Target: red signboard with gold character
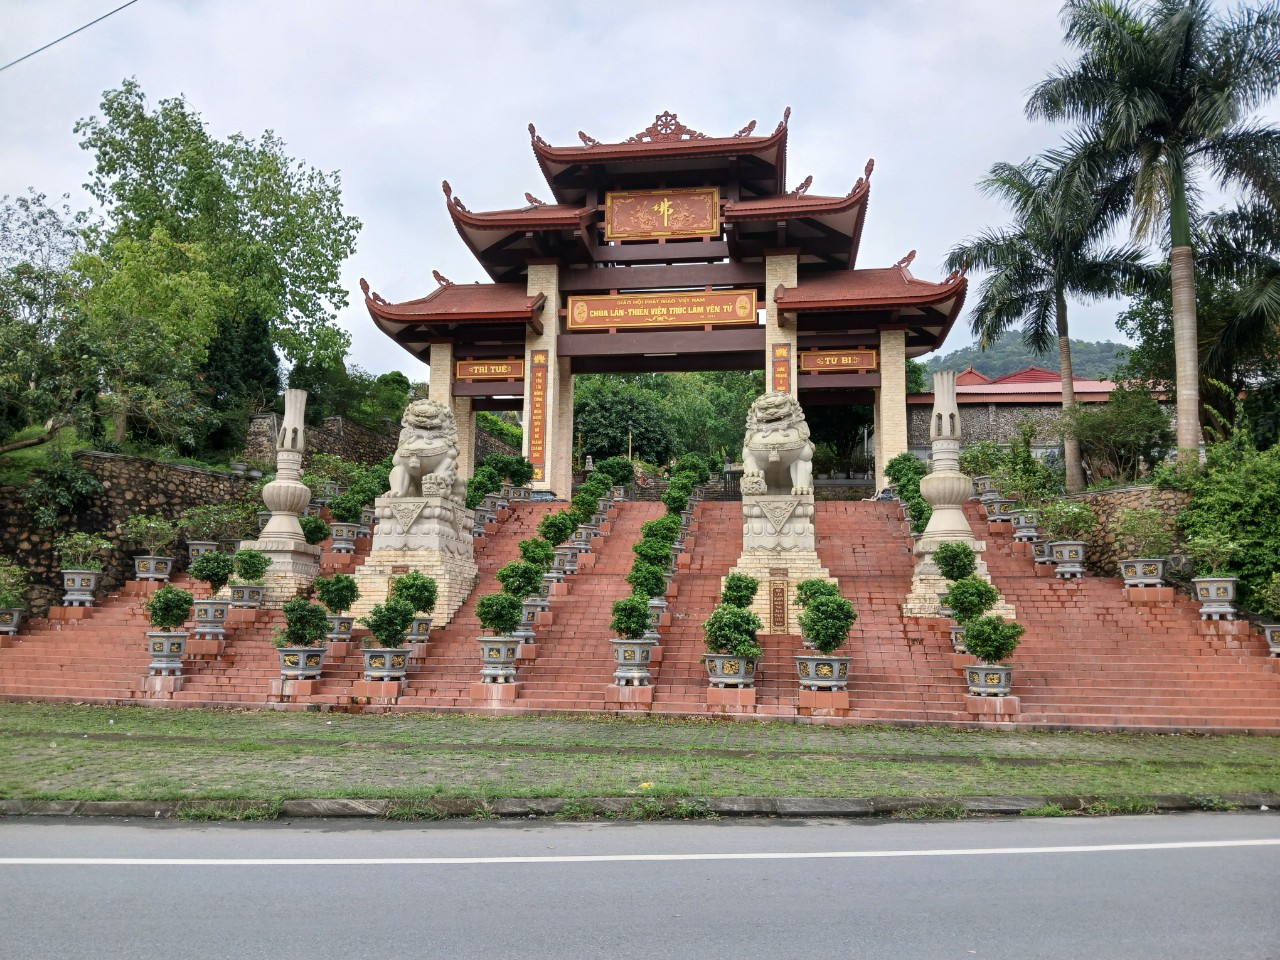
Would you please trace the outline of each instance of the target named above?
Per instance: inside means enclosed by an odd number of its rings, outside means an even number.
[[[791,389],[791,345],[786,343],[774,343],[770,349],[770,360],[772,391],[789,393]]]
[[[681,237],[719,236],[720,231],[718,186],[660,190],[610,192],[606,194],[606,240],[631,240]]]
[[[455,378],[459,380],[522,380],[524,376],[524,360],[460,360],[456,362]]]
[[[529,438],[529,459],[534,469],[533,480],[538,481],[545,480],[546,454],[546,428],[548,373],[548,350],[533,350],[531,354],[531,369],[532,375],[530,409]]]
[[[878,351],[874,349],[855,349],[853,350],[812,350],[799,353],[799,370],[807,373],[876,371],[878,367]]]
[[[624,328],[658,328],[707,325],[752,324],[758,323],[756,294],[753,288],[682,293],[665,293],[569,297],[567,326],[569,330]]]

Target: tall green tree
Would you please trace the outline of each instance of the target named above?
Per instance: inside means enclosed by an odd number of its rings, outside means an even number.
[[[1026,107],[1029,117],[1073,121],[1079,125],[1064,151],[1081,180],[1120,189],[1130,198],[1134,235],[1146,239],[1168,230],[1178,416],[1178,445],[1184,458],[1196,457],[1200,441],[1199,372],[1192,225],[1198,178],[1205,177],[1274,209],[1280,198],[1280,130],[1250,115],[1280,90],[1280,4],[1272,2],[1222,15],[1208,0],[1153,0],[1139,5],[1125,0],[1069,0],[1062,9],[1067,42],[1081,53],[1076,63],[1061,67],[1033,90]]]
[[[1075,402],[1068,318],[1068,297],[1090,301],[1116,294],[1127,284],[1146,277],[1142,253],[1135,245],[1107,246],[1104,241],[1110,218],[1107,197],[1091,195],[1065,179],[1061,168],[1043,160],[1030,160],[1019,165],[997,164],[980,186],[983,191],[1011,205],[1015,220],[1005,229],[987,231],[955,247],[948,255],[948,266],[955,270],[968,265],[993,272],[982,282],[970,323],[983,345],[993,342],[1014,325],[1021,325],[1024,343],[1039,352],[1045,352],[1056,337],[1058,347],[1064,412],[1068,417]],[[1084,481],[1079,442],[1068,431],[1064,440],[1067,491],[1083,491]]]

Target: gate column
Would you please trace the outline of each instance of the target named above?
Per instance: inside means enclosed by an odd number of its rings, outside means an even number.
[[[795,250],[767,251],[765,259],[765,319],[766,341],[765,374],[766,390],[786,392],[797,398],[797,381],[796,370],[798,335],[795,314],[781,314],[776,301],[778,287],[795,288],[798,283],[798,254]]]
[[[534,465],[533,489],[553,491],[563,499],[571,496],[572,445],[571,425],[566,439],[564,425],[572,423],[572,379],[567,375],[568,360],[562,365],[557,356],[560,302],[558,261],[532,260],[528,262],[527,293],[532,297],[541,294],[545,296],[540,335],[530,328],[526,332],[526,374],[524,384],[523,425],[524,429],[523,453]],[[561,411],[567,393],[569,406],[567,417]],[[562,386],[562,379],[569,381],[567,387]]]

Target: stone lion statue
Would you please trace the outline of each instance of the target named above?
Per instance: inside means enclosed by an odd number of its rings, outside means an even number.
[[[450,407],[435,400],[417,399],[410,402],[404,411],[398,446],[393,458],[388,496],[393,498],[432,495],[450,495],[456,498],[465,496],[465,483],[458,475],[458,433],[455,419]]]
[[[812,461],[814,449],[802,407],[789,393],[771,392],[759,397],[749,408],[742,458],[744,467],[741,492],[750,495],[769,493],[799,495],[812,494]]]

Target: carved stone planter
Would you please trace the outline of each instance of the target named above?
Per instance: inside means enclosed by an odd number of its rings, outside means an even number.
[[[222,545],[217,541],[195,540],[189,540],[187,544],[189,560],[193,560],[202,554],[216,552],[220,551]]]
[[[264,529],[271,518],[273,514],[270,510],[265,510],[256,512],[256,516],[259,533]]]
[[[155,631],[147,633],[147,641],[151,659],[149,670],[150,676],[181,676],[183,671],[182,659],[185,652],[188,635],[187,631]]]
[[[65,569],[60,572],[64,591],[63,606],[94,606],[94,594],[102,575],[101,571]]]
[[[986,519],[991,523],[1012,523],[1014,515],[1019,507],[1019,501],[1002,498],[997,498],[985,502]]]
[[[980,475],[973,477],[974,494],[980,499],[984,497],[991,498],[986,495],[993,494],[998,495],[995,490],[993,478],[988,475]]]
[[[172,572],[173,558],[154,556],[138,556],[134,558],[135,580],[158,581],[167,582]]]
[[[232,584],[229,589],[232,606],[238,608],[247,608],[256,609],[261,607],[265,594],[266,589],[265,585],[243,584]]]
[[[350,640],[354,624],[354,618],[348,614],[326,616],[328,627],[326,634],[326,640],[330,642],[346,642]]]
[[[415,616],[409,629],[408,638],[408,642],[427,642],[430,638],[430,634],[432,626],[432,616],[429,615]]]
[[[364,663],[364,680],[371,681],[403,680],[406,674],[409,660],[409,652],[406,648],[367,648],[363,649]]]
[[[796,655],[795,660],[801,688],[809,690],[843,690],[847,687],[850,657],[819,654]]]
[[[1120,573],[1126,587],[1162,586],[1164,580],[1164,576],[1167,560],[1162,559],[1129,559],[1121,560],[1119,564]]]
[[[195,633],[197,639],[206,640],[222,640],[225,636],[224,626],[228,612],[232,605],[229,600],[203,599],[194,600],[194,618],[196,622]]]
[[[362,507],[360,524],[358,532],[358,538],[371,537],[373,532],[373,528],[376,522],[376,508],[369,506]]]
[[[1042,539],[1030,541],[1032,550],[1033,561],[1037,564],[1046,564],[1053,563],[1053,557],[1050,549],[1051,545],[1048,541]]]
[[[949,628],[951,642],[953,647],[953,651],[958,654],[964,654],[968,652],[965,643],[965,627],[961,624],[952,624]]]
[[[650,639],[631,640],[614,638],[610,640],[616,666],[613,676],[616,684],[620,686],[649,686],[651,682],[650,663],[652,651],[657,641]]]
[[[731,654],[705,654],[703,658],[707,668],[711,686],[719,687],[754,687],[756,660]]]
[[[1053,560],[1056,565],[1056,577],[1063,579],[1074,579],[1083,578],[1085,571],[1083,566],[1087,544],[1082,541],[1063,541],[1051,543],[1050,548]]]
[[[279,649],[281,669],[281,678],[287,680],[310,680],[319,679],[322,671],[325,652],[324,647],[283,647]]]
[[[332,552],[340,554],[347,554],[354,553],[355,547],[355,540],[359,533],[359,524],[355,524],[338,521],[334,521],[330,525],[332,541]]]
[[[509,636],[478,637],[481,650],[482,663],[481,676],[482,683],[497,684],[514,683],[516,674],[515,665],[520,645],[517,638]]]
[[[1014,514],[1013,521],[1015,542],[1030,542],[1038,538],[1039,534],[1037,527],[1037,517],[1035,513],[1030,511],[1024,511]]]
[[[1280,624],[1265,624],[1263,626],[1271,657],[1280,657]]]
[[[16,634],[20,626],[23,617],[26,611],[22,608],[6,608],[0,610],[0,635],[5,635],[12,636]]]
[[[1201,601],[1200,613],[1201,619],[1221,619],[1232,620],[1236,618],[1236,611],[1234,603],[1236,597],[1237,579],[1232,577],[1215,578],[1211,577],[1193,578],[1197,599]]]
[[[970,695],[1000,697],[1007,696],[1010,692],[1012,669],[1011,665],[979,663],[966,668],[966,678]]]
[[[220,550],[225,553],[230,554],[234,554],[240,549],[242,541],[238,538],[225,538],[218,541]]]

